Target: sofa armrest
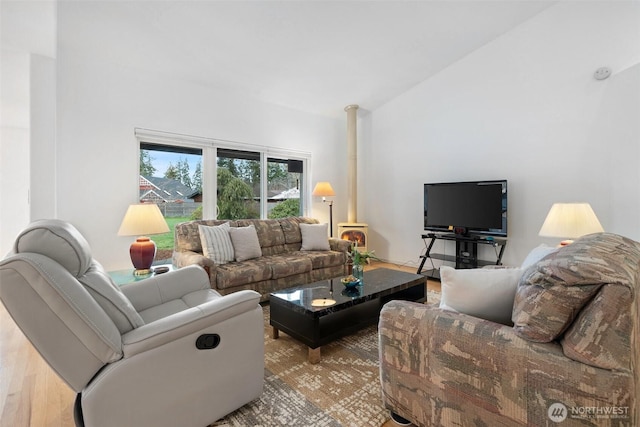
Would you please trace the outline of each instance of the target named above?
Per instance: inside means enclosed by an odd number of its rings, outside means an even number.
[[[195,265],[191,265],[186,267],[136,282],[134,282],[121,286],[121,290],[130,301],[138,312],[145,310],[151,307],[159,305],[172,300],[179,299],[188,294],[196,291],[210,288],[209,277],[202,267]]]
[[[211,259],[206,257],[201,253],[190,251],[174,251],[172,259],[174,265],[179,268],[185,267],[191,265],[198,265],[204,268],[208,272],[211,270],[215,269],[216,263]]]
[[[330,249],[334,251],[343,252],[349,252],[351,247],[351,241],[335,238],[329,238]]]
[[[384,403],[391,410],[419,425],[449,425],[453,419],[482,419],[486,425],[529,425],[536,420],[547,419],[547,410],[551,404],[559,402],[568,407],[632,407],[633,403],[624,391],[632,388],[633,377],[628,373],[595,368],[567,358],[558,342],[544,343],[530,342],[518,336],[513,328],[429,305],[392,300],[382,308],[379,324],[379,348],[380,374]]]
[[[212,260],[206,257],[201,253],[190,251],[175,251],[174,249],[172,263],[179,268],[185,267],[191,265],[198,265],[204,268],[209,277],[210,287],[215,289],[216,277],[216,268],[217,264]]]
[[[260,311],[260,324],[262,320],[262,311],[259,304],[260,294],[250,290],[242,290],[216,299],[158,320],[142,326],[123,335],[123,353],[125,358],[156,348],[225,321],[234,317],[243,315],[258,310]]]

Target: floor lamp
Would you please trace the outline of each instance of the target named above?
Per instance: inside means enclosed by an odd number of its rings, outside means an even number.
[[[326,198],[327,197],[335,196],[335,193],[330,183],[328,182],[318,182],[315,187],[311,195],[317,197],[322,197],[323,203],[327,201]],[[333,237],[332,212],[333,201],[329,201],[329,208],[330,212],[329,219],[329,223],[330,237]]]

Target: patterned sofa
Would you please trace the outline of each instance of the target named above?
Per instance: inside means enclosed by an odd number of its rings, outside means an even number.
[[[349,241],[329,239],[330,251],[301,251],[302,239],[300,224],[318,224],[317,219],[301,217],[290,217],[279,219],[209,220],[192,221],[179,224],[175,227],[175,239],[173,257],[173,264],[179,267],[195,264],[202,266],[209,275],[211,287],[223,295],[245,289],[251,289],[260,293],[263,301],[267,300],[271,292],[295,286],[346,274],[347,254],[351,245]],[[215,226],[228,222],[231,227],[244,227],[252,225],[256,228],[262,256],[244,261],[219,264],[204,256],[198,225]]]
[[[639,320],[640,304],[640,243],[611,233],[598,233],[578,239],[573,244],[559,249],[524,270],[517,284],[512,314],[513,326],[499,324],[435,306],[393,301],[384,306],[379,322],[380,370],[384,404],[394,413],[420,426],[640,426]]]

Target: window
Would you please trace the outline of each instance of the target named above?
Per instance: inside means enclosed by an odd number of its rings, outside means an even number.
[[[304,215],[308,208],[305,195],[307,191],[306,166],[310,158],[309,153],[206,138],[140,129],[135,129],[140,148],[140,201],[153,202],[159,205],[172,231],[165,241],[158,236],[154,236],[160,255],[161,243],[162,249],[173,250],[173,228],[177,222],[201,218],[208,219],[275,218]]]
[[[216,210],[218,219],[228,219],[261,218],[260,202],[261,198],[261,154],[256,152],[226,149],[217,149],[217,206]]]
[[[277,218],[302,215],[301,192],[303,166],[303,162],[298,160],[281,159],[269,158],[267,164],[267,187],[268,199],[267,204],[268,218]]]
[[[171,231],[162,235],[153,236],[157,248],[156,263],[163,263],[171,258],[174,245],[174,228],[177,223],[202,217],[202,150],[198,149],[145,143],[140,143],[139,180],[139,201],[143,203],[154,203],[158,205]]]

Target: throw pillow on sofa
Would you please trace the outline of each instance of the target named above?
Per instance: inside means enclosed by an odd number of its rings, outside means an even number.
[[[230,227],[229,223],[225,223],[218,226],[210,226],[198,225],[198,229],[201,241],[202,248],[204,256],[211,259],[218,264],[224,264],[233,261],[235,257],[233,245],[229,233]]]
[[[495,268],[463,269],[457,270],[448,266],[444,266],[440,268],[441,282],[441,297],[440,308],[452,310],[506,325],[510,325],[514,299],[519,279],[524,271],[519,268]]]
[[[327,224],[307,224],[301,223],[299,226],[301,231],[302,241],[301,251],[311,251],[330,250],[330,247],[328,239],[328,228]]]
[[[246,227],[230,227],[229,233],[233,246],[235,254],[235,260],[239,262],[263,256],[256,230],[253,224]]]
[[[527,256],[523,262],[521,266],[522,269],[525,269],[535,264],[548,255],[556,251],[559,248],[555,247],[549,246],[545,244],[541,244],[535,248],[531,250],[531,251]]]
[[[598,233],[584,236],[548,255],[525,271],[518,287],[513,310],[514,329],[519,335],[528,340],[538,342],[551,342],[560,336],[580,312],[592,299],[602,286],[608,283],[625,284],[633,283],[632,273],[637,265],[629,266],[626,254],[618,248],[628,245],[629,239],[610,233]]]

